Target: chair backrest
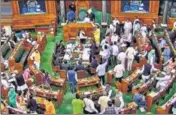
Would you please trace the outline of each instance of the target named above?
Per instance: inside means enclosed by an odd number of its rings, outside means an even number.
[[[85,71],[84,70],[81,70],[77,71],[77,78],[80,79],[87,77],[86,76]]]
[[[60,70],[60,72],[59,73],[61,78],[65,78],[66,80],[67,76],[67,72],[64,70]]]

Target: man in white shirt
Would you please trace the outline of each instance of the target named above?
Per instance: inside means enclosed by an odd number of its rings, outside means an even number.
[[[93,101],[92,100],[90,95],[87,95],[86,98],[83,99],[83,100],[85,104],[84,114],[98,114],[98,110],[96,109]]]
[[[104,61],[101,60],[99,65],[97,66],[96,70],[97,74],[102,82],[102,85],[105,85],[105,77],[106,71],[106,67],[108,63],[108,61],[107,59],[105,63],[102,62]]]
[[[156,80],[158,80],[157,84],[156,85],[156,89],[162,89],[166,86],[168,82],[171,78],[171,73],[167,73],[167,74],[163,72],[162,71],[162,75],[157,77],[156,76]]]
[[[132,23],[128,20],[124,23],[124,27],[125,33],[124,31],[125,35],[129,35],[127,34],[130,33],[132,29]]]
[[[117,24],[120,24],[119,20],[116,18],[114,18],[113,23],[114,26],[116,27]]]
[[[140,31],[142,35],[143,39],[143,43],[147,42],[146,41],[146,37],[148,32],[146,24],[144,24],[140,29]]]
[[[125,68],[125,64],[126,54],[124,51],[121,51],[118,55],[117,59],[120,61],[124,68]]]
[[[115,32],[111,37],[111,41],[112,43],[117,42],[118,42],[119,38],[119,37]]]
[[[125,73],[125,68],[124,67],[119,60],[119,63],[115,66],[114,70],[116,81],[117,81],[121,82],[123,75],[124,71]]]
[[[119,49],[117,45],[117,42],[114,42],[113,46],[112,44],[112,53],[113,59],[113,63],[116,64],[117,60],[118,52],[119,54]]]
[[[140,19],[135,19],[133,25],[133,36],[135,32],[135,31],[139,31],[140,29],[140,25],[141,27],[139,20]]]
[[[104,96],[99,97],[98,104],[100,104],[101,110],[102,112],[107,106],[108,108],[108,102],[110,99],[107,95],[107,94],[104,90],[103,95]]]
[[[129,46],[127,50],[126,51],[126,56],[128,61],[127,62],[127,70],[130,71],[132,70],[132,66],[135,54],[136,54],[136,52],[134,48],[130,46],[130,48]]]

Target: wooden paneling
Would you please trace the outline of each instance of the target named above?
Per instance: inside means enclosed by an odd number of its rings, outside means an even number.
[[[30,15],[21,15],[19,11],[19,9],[18,0],[14,0],[10,2],[12,3],[12,9],[13,13],[12,18],[12,25],[13,29],[17,29],[16,30],[20,29],[35,28],[35,26],[40,25],[49,25],[53,22],[51,21],[55,21],[57,20],[56,11],[56,1],[50,1],[46,0],[45,2],[46,6],[46,10],[48,12],[46,14]]]
[[[76,0],[75,4],[76,6],[76,13],[78,17],[78,15],[79,9],[84,8],[85,9],[89,9],[90,7],[90,1],[88,0]]]
[[[101,0],[97,0],[95,1],[90,1],[90,6],[91,8],[95,8],[97,10],[102,11],[102,1]]]
[[[125,13],[121,12],[121,2],[120,0],[118,1],[111,1],[111,14],[112,18],[119,17],[117,18],[121,21],[125,21],[127,18],[132,21],[134,20],[135,16],[137,16],[142,22],[143,23],[150,25],[151,25],[152,20],[155,19],[157,23],[158,19],[159,4],[159,0],[154,1],[150,1],[149,7],[150,5],[149,12],[150,13]]]

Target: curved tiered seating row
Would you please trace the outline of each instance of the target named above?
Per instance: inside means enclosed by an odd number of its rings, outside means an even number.
[[[48,89],[44,89],[40,87],[34,85],[30,87],[29,90],[32,94],[36,94],[36,96],[47,98],[49,98],[57,100],[58,104],[60,105],[62,102],[63,97],[63,93],[60,92],[62,91],[57,90],[59,91],[52,91]]]
[[[38,49],[40,53],[43,51],[46,45],[46,37],[45,35],[39,40],[41,41],[37,43],[33,48],[28,57],[28,66],[30,70],[34,75],[36,79],[37,85],[40,85],[41,84],[44,77],[43,73],[40,70],[36,69],[36,68],[33,62],[30,58],[30,57],[36,48],[37,49]],[[55,78],[51,76],[50,77],[51,81],[51,85],[53,85],[57,87],[61,87],[61,90],[58,90],[57,94],[58,95],[54,97],[55,100],[56,98],[59,104],[60,105],[62,101],[63,96],[66,90],[66,79],[62,78]],[[40,93],[41,92],[36,92],[39,93],[39,94],[35,94],[41,96],[43,97],[45,94],[40,95]],[[29,91],[33,92],[34,91],[30,88],[31,90]],[[32,86],[35,87],[37,88],[37,86]]]
[[[173,73],[172,76],[173,77],[169,80],[167,85],[161,90],[157,92],[153,92],[149,93],[146,97],[147,105],[147,111],[150,111],[153,104],[157,102],[160,98],[164,96],[167,90],[171,87],[174,82],[176,77],[176,73]]]
[[[133,87],[132,92],[133,96],[136,92],[144,94],[151,89],[152,89],[155,84],[155,81],[157,80],[153,79],[149,79],[147,82],[140,84],[134,88]],[[154,77],[155,76],[157,76],[159,72],[155,73]]]
[[[124,79],[123,78],[121,83],[119,82],[116,83],[116,87],[122,91],[123,93],[127,93],[128,91],[129,86],[134,82],[135,82],[135,81],[139,76],[140,72],[140,68],[139,68],[135,70],[131,75]]]
[[[158,106],[157,109],[157,114],[169,114],[169,110],[170,110],[172,104],[176,102],[176,92],[166,103],[161,106]]]
[[[10,70],[17,70],[21,73],[22,72],[28,56],[32,48],[32,45],[28,43],[27,43],[24,39],[20,41],[11,54],[9,58],[9,64]]]

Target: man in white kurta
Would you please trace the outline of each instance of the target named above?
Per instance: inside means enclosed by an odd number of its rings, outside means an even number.
[[[134,58],[134,57],[136,53],[135,49],[132,47],[128,47],[128,49],[126,51],[127,62],[128,60],[127,64],[128,62],[127,66],[127,70],[130,71],[131,71]]]
[[[119,20],[116,18],[113,20],[113,25],[116,27],[117,24],[120,24]]]
[[[132,28],[132,21],[131,23],[128,19],[124,24],[124,31],[125,35],[127,35],[131,32]]]
[[[146,41],[147,31],[148,33],[147,28],[146,24],[145,23],[142,27],[141,25],[140,31],[142,35],[143,39],[143,43],[147,42]]]

